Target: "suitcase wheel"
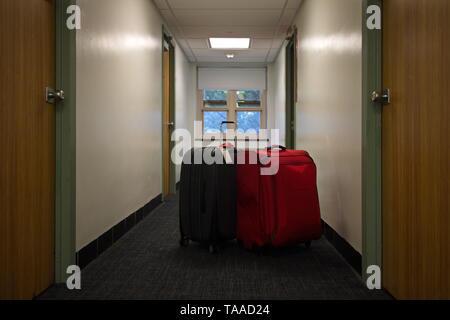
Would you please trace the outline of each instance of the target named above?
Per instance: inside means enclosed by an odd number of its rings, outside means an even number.
[[[182,237],[180,240],[180,246],[185,247],[189,246],[189,239],[186,237]]]
[[[312,241],[310,240],[305,242],[305,246],[308,250],[311,246]]]

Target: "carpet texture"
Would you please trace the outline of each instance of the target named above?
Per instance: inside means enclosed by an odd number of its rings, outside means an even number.
[[[330,244],[324,239],[313,242],[311,248],[307,249],[302,245],[292,248],[273,251],[260,255],[239,248],[236,242],[230,242],[223,247],[219,254],[211,255],[208,250],[194,243],[186,248],[179,247],[178,204],[177,197],[173,197],[155,210],[82,271],[82,290],[69,291],[64,285],[57,285],[47,290],[39,299],[205,299],[218,300],[239,299],[269,299],[273,300],[314,299],[390,299],[383,291],[370,291],[365,287],[360,278]]]

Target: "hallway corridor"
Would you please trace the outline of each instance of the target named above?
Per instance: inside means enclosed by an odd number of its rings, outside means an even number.
[[[52,287],[43,294],[39,299],[190,299],[268,299],[273,300],[310,299],[389,299],[383,291],[368,291],[358,276],[325,239],[314,242],[309,250],[303,246],[272,253],[262,256],[240,249],[234,242],[225,247],[216,255],[209,254],[207,249],[199,248],[197,244],[192,244],[187,248],[183,248],[178,245],[179,236],[178,217],[178,197],[173,197],[151,213],[98,258],[82,270],[81,290],[69,291],[64,285]]]

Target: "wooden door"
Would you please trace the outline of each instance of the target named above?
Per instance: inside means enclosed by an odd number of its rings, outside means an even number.
[[[170,111],[171,99],[170,89],[171,81],[170,76],[171,72],[170,67],[171,67],[170,50],[164,50],[163,55],[163,197],[166,197],[170,192],[171,171],[170,168],[170,154],[171,126],[169,125],[171,117]]]
[[[0,167],[0,299],[29,299],[40,293],[51,285],[54,279],[54,208],[55,152],[55,106],[45,103],[45,87],[55,87],[55,0],[0,0],[0,9]]]
[[[450,114],[450,0],[388,0],[384,2],[383,15],[383,87],[392,89],[392,104],[383,107],[383,163],[383,282],[386,289],[398,299],[427,299],[450,298],[450,226],[449,222],[450,208]]]

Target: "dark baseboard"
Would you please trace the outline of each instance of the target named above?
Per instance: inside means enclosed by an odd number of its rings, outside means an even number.
[[[78,266],[82,269],[95,259],[106,250],[110,247],[137,224],[141,221],[162,202],[162,196],[160,194],[149,202],[146,205],[130,215],[97,238],[76,253],[76,261]]]
[[[361,275],[362,269],[362,258],[361,254],[357,251],[343,238],[331,227],[324,221],[322,220],[323,229],[323,233],[326,238],[352,267],[357,273]]]

